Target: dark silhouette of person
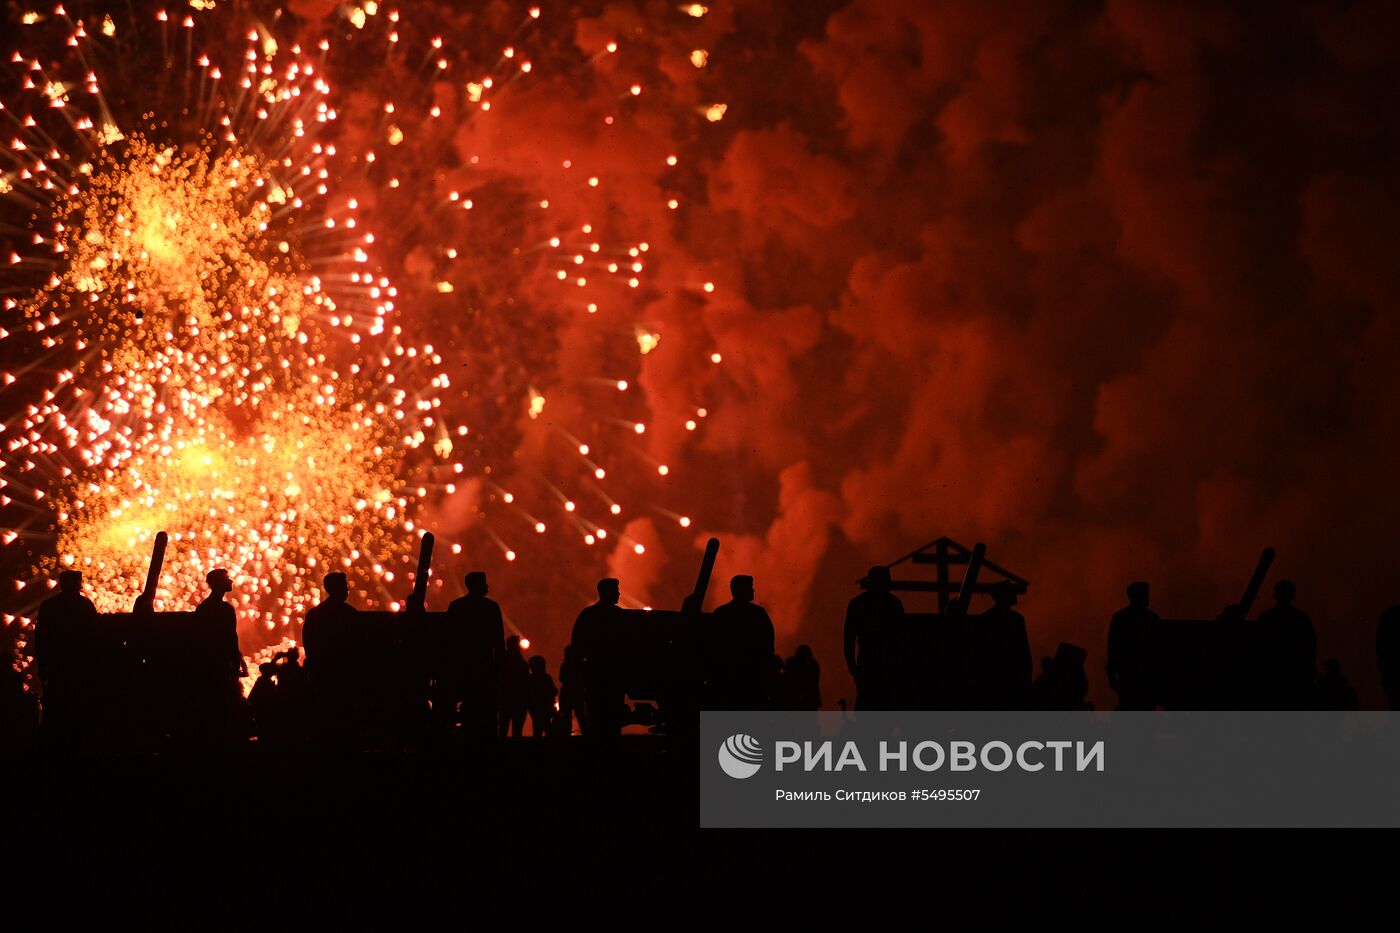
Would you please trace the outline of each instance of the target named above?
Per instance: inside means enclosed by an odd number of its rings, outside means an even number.
[[[58,592],[43,602],[38,610],[31,650],[42,688],[42,728],[61,743],[80,739],[94,711],[93,706],[97,698],[93,694],[98,677],[97,667],[101,661],[96,650],[98,615],[95,605],[82,592],[82,575],[81,571],[65,570],[58,575]]]
[[[356,622],[357,609],[348,603],[349,589],[347,577],[341,572],[330,572],[322,580],[327,597],[307,612],[302,634],[306,670],[312,690],[318,732],[322,741],[341,745],[351,740],[358,728],[354,699],[355,679],[359,651],[356,642],[359,634]]]
[[[276,655],[274,659],[277,701],[285,740],[290,743],[302,743],[309,737],[311,729],[312,701],[311,690],[306,672],[299,661],[299,649],[293,647]]]
[[[488,597],[489,587],[485,572],[472,571],[463,578],[468,593],[451,602],[444,617],[438,645],[439,654],[434,677],[434,711],[439,727],[449,727],[460,721],[468,735],[478,740],[497,735],[501,668],[506,649],[506,641],[503,615],[498,603]]]
[[[843,642],[846,664],[856,684],[855,710],[897,709],[901,706],[902,672],[901,646],[904,626],[904,605],[890,590],[890,574],[887,566],[873,566],[862,583],[865,590],[850,600],[846,611]]]
[[[774,649],[774,626],[766,610],[756,604],[753,578],[748,575],[735,575],[730,582],[731,600],[715,608],[707,629],[710,645],[706,676],[709,692],[709,709],[764,709]]]
[[[1379,619],[1376,635],[1376,659],[1383,687],[1387,696],[1389,709],[1400,709],[1400,604],[1384,610]]]
[[[223,599],[235,587],[226,570],[211,570],[203,580],[209,585],[210,592],[195,609],[195,619],[207,626],[200,632],[207,654],[205,660],[212,672],[224,679],[236,679],[249,672],[242,651],[238,649],[238,612]]]
[[[1118,709],[1126,710],[1149,710],[1155,708],[1157,701],[1154,659],[1160,620],[1157,614],[1149,608],[1151,586],[1146,582],[1133,582],[1127,588],[1128,605],[1114,614],[1109,626],[1106,671],[1110,685],[1119,697]]]
[[[214,569],[205,576],[211,593],[196,607],[192,621],[191,639],[187,640],[190,698],[201,734],[209,739],[228,735],[241,699],[239,677],[246,674],[246,666],[238,643],[236,610],[223,599],[234,588],[228,570]]]
[[[1324,662],[1322,672],[1318,678],[1316,685],[1314,709],[1325,710],[1354,711],[1359,709],[1358,699],[1355,691],[1341,671],[1340,662],[1335,659],[1329,659]]]
[[[248,701],[253,720],[254,731],[260,743],[269,744],[282,744],[285,735],[283,711],[279,699],[276,679],[278,666],[273,660],[259,664],[259,675],[249,693]]]
[[[1260,613],[1257,624],[1257,699],[1263,708],[1304,709],[1309,705],[1316,681],[1316,634],[1310,617],[1294,606],[1296,587],[1290,580],[1281,580],[1274,587],[1275,605]]]
[[[784,694],[787,709],[807,711],[821,709],[820,667],[809,645],[803,644],[798,646],[793,655],[788,658],[784,670],[785,689]]]
[[[526,716],[529,709],[531,680],[529,665],[522,653],[519,636],[513,635],[505,640],[505,650],[500,664],[499,685],[499,736],[503,738],[510,736],[522,737]]]
[[[586,735],[610,737],[619,734],[625,718],[625,689],[622,666],[621,617],[617,606],[620,599],[620,584],[616,578],[604,578],[597,583],[598,600],[581,611],[572,629],[571,645],[583,667],[586,717],[582,723]]]
[[[1034,707],[1043,710],[1077,710],[1092,709],[1092,704],[1087,701],[1088,679],[1085,670],[1086,652],[1078,646],[1061,642],[1054,657],[1042,659],[1042,669],[1033,686]]]
[[[585,675],[579,649],[571,644],[564,648],[564,656],[559,669],[558,714],[555,725],[559,734],[566,736],[572,734],[574,720],[577,720],[581,732],[586,732],[585,691]]]
[[[559,691],[547,670],[547,662],[543,656],[537,655],[529,659],[529,712],[532,736],[541,737],[553,732],[553,722],[555,715],[555,701]]]
[[[1013,608],[1018,602],[1014,584],[1008,581],[1000,581],[992,587],[993,606],[978,616],[979,667],[982,674],[977,692],[981,695],[983,707],[989,709],[1028,709],[1031,699],[1030,692],[1033,664],[1024,617]]]

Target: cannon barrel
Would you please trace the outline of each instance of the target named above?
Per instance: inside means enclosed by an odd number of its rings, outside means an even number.
[[[423,611],[426,607],[426,592],[431,573],[431,564],[435,541],[434,535],[430,531],[422,536],[412,592],[407,602],[407,609],[414,611]]]
[[[699,615],[703,606],[720,545],[719,540],[712,537],[707,542],[694,590],[683,602],[682,612],[687,615]]]
[[[966,616],[970,608],[972,596],[976,592],[977,582],[985,556],[986,548],[984,543],[979,542],[974,545],[956,603],[949,610],[949,615]]]
[[[1265,547],[1261,553],[1252,575],[1238,604],[1238,619],[1246,619],[1257,597],[1276,553],[1272,547]]]
[[[156,591],[163,568],[163,564],[168,541],[167,532],[161,531],[156,534],[154,541],[152,555],[148,570],[143,593],[153,595]]]
[[[161,531],[156,534],[153,545],[152,554],[143,590],[135,601],[134,612],[154,612],[154,599],[162,572],[168,540],[167,532]]]

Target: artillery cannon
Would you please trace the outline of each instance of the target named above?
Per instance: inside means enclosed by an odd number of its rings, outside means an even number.
[[[897,591],[930,592],[939,595],[940,613],[906,613],[902,629],[893,636],[902,665],[896,677],[901,685],[896,703],[908,709],[977,709],[989,704],[981,679],[997,647],[987,638],[982,621],[969,613],[971,595],[990,593],[994,585],[982,581],[984,567],[1002,574],[1018,593],[1026,592],[1027,582],[986,561],[983,545],[968,549],[945,537],[893,563],[912,558],[916,563],[938,563],[938,582],[896,581],[891,588]],[[1166,709],[1224,709],[1269,707],[1269,659],[1275,634],[1249,618],[1275,556],[1272,548],[1263,549],[1240,598],[1213,620],[1163,618],[1148,636],[1146,667],[1151,696]],[[961,585],[951,580],[947,569],[956,563],[967,566]]]
[[[197,663],[205,658],[195,611],[154,611],[154,599],[162,572],[168,541],[166,532],[156,534],[145,583],[130,612],[99,613],[87,653],[89,657],[88,711],[84,715],[98,739],[118,740],[133,747],[155,747],[168,739],[185,740],[208,735],[210,725],[199,720],[209,709],[211,689],[220,691],[217,681],[210,688],[210,670]],[[221,717],[230,715],[237,695],[236,671],[228,670],[225,684],[227,695],[219,704]]]
[[[154,603],[168,544],[166,532],[156,534],[144,587],[130,612],[99,613],[87,647],[86,708],[82,715],[96,741],[110,741],[129,748],[156,748],[167,742],[196,739],[209,728],[207,714],[210,672],[190,663],[199,656],[200,632],[195,611],[155,611]],[[424,610],[434,542],[432,534],[422,536],[414,588],[402,612],[366,610],[357,613],[351,656],[357,706],[379,738],[402,735],[418,710],[426,710],[430,637],[446,613]],[[228,671],[229,709],[237,707],[238,690],[233,671]]]
[[[706,639],[708,614],[702,611],[720,545],[718,539],[710,538],[707,543],[694,588],[683,600],[680,610],[651,609],[617,609],[617,636],[612,643],[617,653],[615,660],[626,696],[634,702],[633,721],[646,722],[643,704],[654,703],[660,723],[675,727],[694,716],[700,705],[707,652],[715,649]]]
[[[1149,674],[1157,702],[1165,708],[1190,710],[1251,708],[1259,705],[1261,698],[1256,694],[1257,665],[1260,649],[1270,636],[1256,621],[1249,621],[1249,615],[1275,557],[1273,548],[1263,548],[1239,601],[1228,606],[1213,620],[1183,619],[1162,619],[1149,640]]]

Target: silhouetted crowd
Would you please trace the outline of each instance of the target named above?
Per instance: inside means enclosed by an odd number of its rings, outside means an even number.
[[[156,614],[147,602],[138,601],[137,610],[116,618],[99,614],[91,600],[82,594],[82,573],[69,570],[59,574],[57,593],[40,606],[30,648],[42,689],[42,721],[45,732],[59,742],[118,747],[170,740],[185,745],[213,745],[232,730],[244,707],[239,677],[246,672],[237,634],[235,609],[223,599],[233,586],[227,571],[215,569],[205,578],[211,592],[192,612]]]
[[[1034,671],[1025,619],[1015,608],[1018,595],[1008,581],[991,586],[992,607],[974,617],[955,601],[942,616],[906,614],[902,602],[891,592],[888,568],[872,567],[863,584],[867,590],[850,601],[846,615],[844,645],[847,665],[857,685],[856,709],[1089,709],[1085,649],[1065,642]],[[1150,584],[1138,581],[1127,586],[1127,605],[1113,615],[1108,632],[1106,674],[1123,710],[1179,709],[1357,710],[1357,699],[1335,659],[1318,668],[1316,635],[1310,617],[1295,606],[1296,587],[1285,579],[1274,586],[1274,604],[1252,621],[1239,603],[1226,608],[1214,622],[1163,620],[1150,608]],[[1377,638],[1378,662],[1392,709],[1400,699],[1400,606],[1383,613]]]
[[[685,728],[700,704],[713,708],[817,708],[821,705],[819,665],[805,644],[786,661],[774,654],[774,629],[766,611],[755,603],[752,577],[734,577],[731,600],[703,618],[704,637],[696,637],[696,617],[621,609],[619,581],[600,580],[597,600],[578,615],[555,680],[543,655],[525,656],[521,637],[507,634],[503,613],[481,571],[465,575],[466,594],[441,611],[376,612],[355,608],[344,573],[326,574],[323,599],[306,613],[300,647],[283,651],[261,664],[245,702],[240,681],[247,673],[237,642],[235,609],[223,599],[233,585],[225,570],[208,575],[210,593],[193,612],[157,612],[144,595],[133,612],[100,614],[83,592],[80,572],[61,573],[57,593],[41,606],[30,649],[42,690],[42,732],[57,746],[109,748],[215,747],[249,739],[283,748],[304,745],[350,749],[414,749],[455,736],[473,740],[525,736],[529,736],[615,735],[632,722],[658,730]],[[11,712],[17,730],[35,711],[20,701]],[[24,693],[17,672],[11,695]]]
[[[617,579],[599,580],[596,600],[579,612],[555,679],[544,656],[526,657],[520,636],[507,636],[503,613],[481,571],[465,575],[466,593],[441,612],[357,611],[344,573],[326,574],[324,599],[306,613],[302,644],[263,663],[246,698],[229,574],[217,569],[208,575],[209,595],[191,612],[156,612],[144,596],[132,613],[100,614],[83,592],[80,572],[61,572],[56,593],[40,607],[30,648],[43,699],[25,693],[19,673],[7,668],[0,683],[0,727],[13,736],[42,723],[42,734],[53,744],[111,748],[212,747],[255,738],[266,745],[393,749],[422,747],[454,736],[475,740],[527,736],[614,735],[631,723],[670,732],[692,729],[698,709],[820,709],[822,673],[810,647],[802,645],[786,660],[774,651],[774,626],[746,574],[731,579],[729,601],[702,615],[696,601],[680,612],[623,610]],[[893,591],[888,568],[876,566],[846,609],[843,638],[845,660],[856,684],[855,709],[1089,709],[1085,649],[1066,643],[1035,664],[1013,584],[991,585],[991,607],[976,615],[959,599],[938,615],[908,613]],[[1357,697],[1333,659],[1318,667],[1316,637],[1310,617],[1295,606],[1296,587],[1285,579],[1273,587],[1274,605],[1247,621],[1247,607],[1230,606],[1213,622],[1164,621],[1151,609],[1149,584],[1134,582],[1108,630],[1106,672],[1121,709],[1356,709]],[[1393,708],[1400,696],[1400,606],[1383,613],[1377,635],[1378,665]]]

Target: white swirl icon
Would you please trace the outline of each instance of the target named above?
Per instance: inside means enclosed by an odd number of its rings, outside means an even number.
[[[737,779],[746,779],[756,774],[762,764],[763,753],[761,744],[752,736],[745,734],[733,734],[722,744],[717,755],[721,768],[729,777]]]

